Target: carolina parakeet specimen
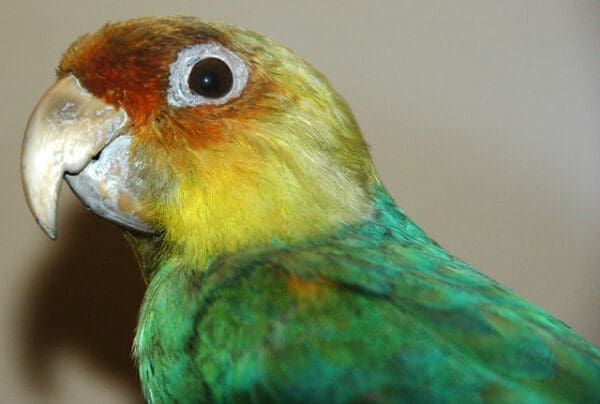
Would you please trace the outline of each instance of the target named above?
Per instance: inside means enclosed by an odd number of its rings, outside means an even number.
[[[600,351],[558,320],[446,252],[411,221],[389,196],[378,178],[358,126],[350,110],[325,77],[289,49],[256,33],[224,24],[184,17],[144,18],[106,25],[94,34],[81,36],[64,54],[57,71],[58,81],[42,96],[29,121],[23,146],[22,171],[28,203],[40,226],[54,239],[57,198],[63,178],[91,211],[121,226],[137,257],[147,288],[133,347],[146,400],[151,403],[192,402],[600,402]]]

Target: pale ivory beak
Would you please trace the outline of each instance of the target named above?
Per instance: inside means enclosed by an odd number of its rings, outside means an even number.
[[[53,240],[56,236],[56,216],[58,199],[64,173],[77,174],[86,167],[93,157],[118,136],[128,120],[127,114],[122,110],[107,104],[84,89],[74,75],[67,75],[61,79],[42,96],[31,115],[24,136],[21,165],[24,188],[27,201],[32,212],[45,233]]]

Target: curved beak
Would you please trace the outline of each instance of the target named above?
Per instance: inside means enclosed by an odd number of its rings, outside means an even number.
[[[69,75],[62,78],[43,95],[36,106],[28,122],[23,143],[21,166],[25,195],[30,208],[37,221],[46,234],[53,240],[56,236],[56,217],[58,198],[65,173],[76,175],[82,171],[95,156],[117,137],[122,134],[122,130],[128,121],[128,115],[121,109],[117,109],[92,95],[82,87],[75,76]]]

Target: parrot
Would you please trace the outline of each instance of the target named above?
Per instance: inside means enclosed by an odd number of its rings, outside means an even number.
[[[87,209],[118,226],[131,246],[146,286],[132,349],[147,403],[248,402],[350,403],[499,402],[600,403],[600,350],[553,316],[447,252],[410,219],[388,193],[377,174],[364,137],[350,108],[321,72],[284,45],[252,31],[224,23],[183,16],[143,17],[108,23],[94,33],[81,36],[61,56],[55,81],[35,106],[25,129],[20,168],[27,204],[47,236],[55,239],[57,206],[63,178]]]

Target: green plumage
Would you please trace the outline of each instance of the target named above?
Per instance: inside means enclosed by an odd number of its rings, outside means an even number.
[[[54,238],[57,194],[64,173],[73,190],[94,212],[122,226],[138,258],[148,288],[142,309],[134,347],[145,396],[150,403],[247,402],[517,402],[600,403],[600,352],[564,324],[447,253],[404,215],[380,184],[360,130],[348,106],[318,71],[284,46],[258,34],[232,26],[185,17],[148,17],[107,25],[75,42],[61,59],[58,81],[37,104],[26,132],[22,166],[26,196],[34,214],[46,233]],[[206,94],[189,83],[216,78],[232,87]],[[206,70],[207,76],[191,77]]]
[[[372,218],[355,225],[343,227],[327,236],[293,245],[246,251],[214,260],[208,269],[161,267],[151,281],[141,316],[136,345],[146,397],[155,402],[241,401],[318,402],[600,402],[600,352],[563,323],[445,252],[404,215],[382,188],[376,188],[372,202],[375,212]]]

